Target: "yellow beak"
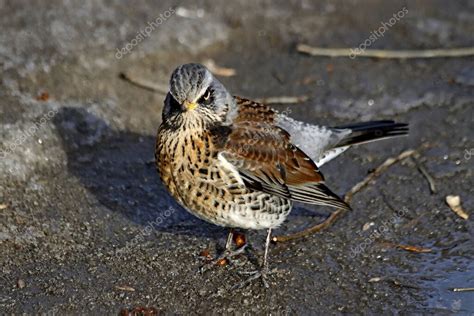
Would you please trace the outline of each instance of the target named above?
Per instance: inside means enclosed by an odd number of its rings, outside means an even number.
[[[186,109],[189,110],[195,110],[193,109],[197,108],[198,104],[194,102],[190,102],[186,101],[184,103]]]

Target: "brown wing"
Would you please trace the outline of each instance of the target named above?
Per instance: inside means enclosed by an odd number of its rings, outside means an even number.
[[[216,137],[216,141],[225,158],[236,167],[247,186],[253,189],[276,195],[296,201],[313,204],[328,205],[340,208],[350,208],[341,199],[324,185],[324,178],[313,161],[290,141],[290,135],[284,130],[275,125],[275,112],[268,106],[244,99],[236,97],[236,101],[238,105],[238,114],[233,120],[233,125],[229,127],[223,126],[216,128],[213,132]]]

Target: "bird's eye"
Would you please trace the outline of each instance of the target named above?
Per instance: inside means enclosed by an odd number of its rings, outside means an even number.
[[[208,89],[207,89],[205,93],[202,95],[198,101],[199,104],[206,105],[210,105],[212,102],[212,92],[213,92],[210,88]]]

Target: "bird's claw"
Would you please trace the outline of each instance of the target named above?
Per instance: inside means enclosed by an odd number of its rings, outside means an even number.
[[[279,271],[276,269],[268,270],[268,268],[262,268],[264,269],[253,271],[245,271],[239,272],[239,274],[244,275],[249,275],[249,277],[245,280],[244,281],[237,284],[232,287],[232,290],[236,289],[240,289],[248,285],[253,281],[259,279],[260,279],[262,283],[265,288],[269,288],[268,280],[268,276],[272,274],[276,273]]]
[[[232,251],[227,249],[218,257],[212,260],[205,262],[203,266],[200,267],[200,272],[203,273],[207,272],[215,266],[223,266],[231,262],[233,258],[243,253],[246,249],[246,244],[241,247],[237,249]],[[207,256],[202,258],[207,259]]]

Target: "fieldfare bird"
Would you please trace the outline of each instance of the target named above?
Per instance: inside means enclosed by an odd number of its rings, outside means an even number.
[[[155,155],[157,167],[162,182],[177,201],[189,212],[201,219],[219,226],[231,228],[224,255],[231,257],[242,250],[232,251],[232,228],[268,230],[262,268],[253,274],[252,279],[261,277],[267,287],[265,277],[268,272],[268,251],[272,229],[282,224],[290,213],[293,202],[330,206],[336,208],[351,209],[346,203],[326,186],[323,176],[318,167],[339,155],[353,145],[407,134],[407,125],[390,121],[374,121],[335,127],[316,126],[294,120],[265,105],[243,98],[232,96],[207,68],[199,64],[185,64],[176,68],[171,76],[169,89],[164,104],[161,126],[158,131]]]

